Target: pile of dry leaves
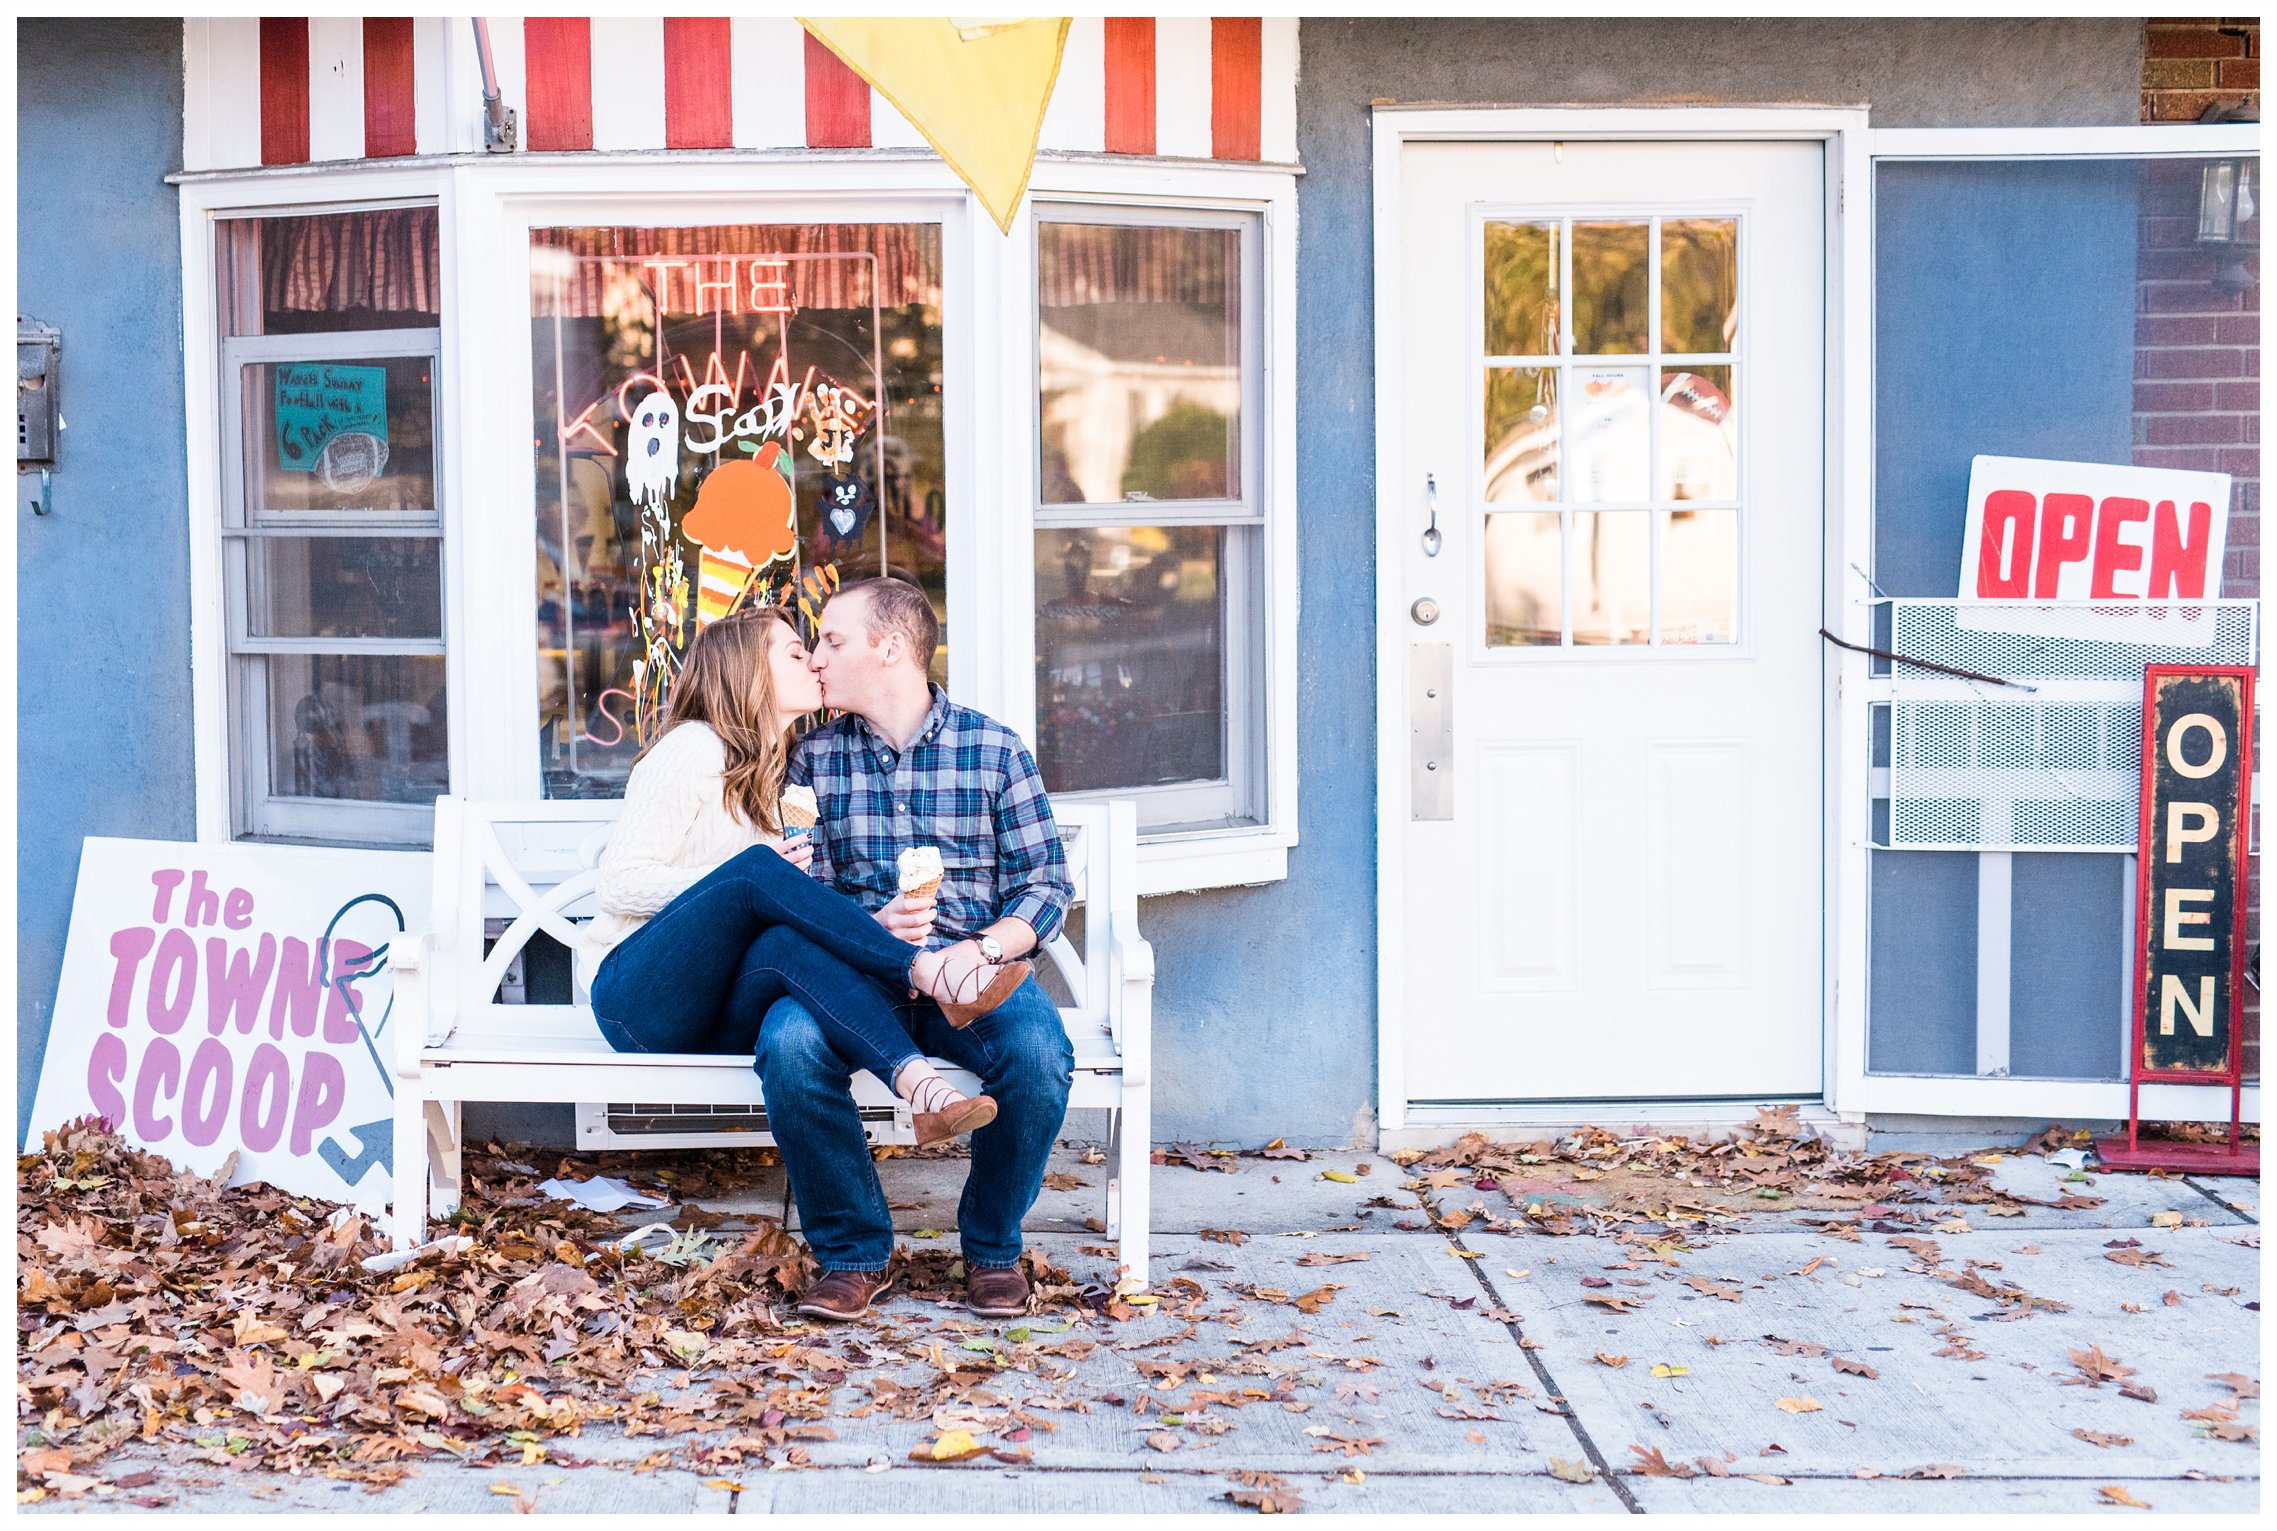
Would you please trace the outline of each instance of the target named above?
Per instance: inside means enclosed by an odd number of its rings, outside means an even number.
[[[662,1249],[621,1248],[622,1221],[540,1195],[537,1169],[493,1154],[468,1156],[465,1206],[416,1260],[365,1267],[388,1247],[361,1215],[257,1183],[233,1188],[177,1170],[86,1118],[46,1135],[42,1151],[18,1158],[19,1500],[97,1487],[90,1465],[130,1439],[176,1447],[216,1464],[324,1474],[383,1486],[404,1476],[402,1461],[439,1453],[475,1460],[584,1465],[553,1443],[601,1420],[634,1435],[733,1432],[725,1444],[698,1448],[698,1469],[752,1457],[801,1462],[801,1441],[835,1438],[821,1420],[851,1364],[782,1306],[810,1272],[806,1249],[772,1220],[730,1231],[728,1218],[683,1206],[676,1236]],[[1082,1288],[1029,1255],[1038,1308],[1117,1317],[1131,1313],[1110,1288]],[[644,1160],[642,1174],[685,1197],[740,1168],[718,1153]],[[918,1297],[947,1297],[962,1274],[943,1252],[902,1256],[901,1288]],[[984,1377],[1002,1358],[968,1355],[936,1377]],[[869,1359],[903,1363],[924,1344]],[[912,1319],[916,1329],[974,1327]]]
[[[1942,1158],[1919,1152],[1854,1153],[1836,1148],[1799,1121],[1797,1107],[1760,1108],[1751,1122],[1727,1141],[1696,1140],[1679,1135],[1622,1136],[1594,1127],[1530,1144],[1498,1144],[1472,1133],[1446,1149],[1392,1154],[1419,1175],[1415,1186],[1434,1202],[1435,1224],[1441,1228],[1607,1235],[1710,1230],[1731,1225],[1751,1210],[1777,1208],[1840,1214],[1806,1221],[1838,1237],[1856,1238],[1862,1228],[1903,1233],[1955,1203],[1995,1217],[2022,1215],[2027,1205],[2081,1210],[2101,1205],[2098,1196],[2067,1193],[2046,1201],[1994,1186],[1991,1172],[2004,1158],[2086,1146],[2090,1135],[2053,1128],[2019,1150]],[[1476,1197],[1465,1207],[1449,1206],[1467,1190],[1502,1193],[1519,1215],[1500,1218]]]

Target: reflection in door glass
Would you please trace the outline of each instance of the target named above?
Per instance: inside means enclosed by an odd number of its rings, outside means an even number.
[[[1558,424],[1556,390],[1556,368],[1490,368],[1486,377],[1485,459],[1484,468],[1485,498],[1492,503],[1556,502],[1558,498]]]
[[[1671,220],[1662,222],[1661,346],[1664,351],[1682,353],[1722,353],[1736,350],[1737,312],[1737,222],[1733,219]]]
[[[1659,466],[1658,496],[1669,501],[1726,501],[1738,498],[1738,426],[1732,392],[1732,368],[1726,365],[1703,365],[1684,370],[1667,370],[1660,373]]]
[[[1736,510],[1668,510],[1655,515],[1661,525],[1660,642],[1665,645],[1731,644],[1738,641],[1739,524]]]
[[[1651,351],[1649,228],[1647,223],[1575,223],[1572,232],[1572,281],[1574,290],[1573,347],[1575,354],[1639,354]]]
[[[1606,646],[1649,643],[1651,628],[1651,512],[1576,512],[1573,517],[1573,602],[1572,641],[1575,646]]]
[[[1486,223],[1485,228],[1485,343],[1487,355],[1547,356],[1559,354],[1559,225],[1555,223]]]
[[[1558,513],[1507,512],[1488,515],[1485,520],[1484,559],[1486,642],[1494,647],[1557,646],[1562,638],[1562,546]]]
[[[1651,445],[1649,373],[1637,368],[1577,368],[1572,372],[1573,396],[1568,402],[1571,464],[1567,471],[1568,499],[1577,504],[1642,502],[1648,498]]]

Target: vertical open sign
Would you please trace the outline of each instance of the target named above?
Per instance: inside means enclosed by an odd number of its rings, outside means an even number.
[[[2146,668],[2136,950],[2134,1082],[2238,1083],[2242,1053],[2239,1025],[2245,947],[2254,673],[2250,668],[2153,666]]]

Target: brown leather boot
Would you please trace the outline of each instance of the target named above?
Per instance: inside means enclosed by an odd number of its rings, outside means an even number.
[[[794,1309],[803,1315],[830,1321],[848,1321],[869,1315],[871,1302],[888,1285],[884,1272],[839,1270],[826,1272],[809,1285]]]
[[[1026,1316],[1031,1292],[1030,1283],[1018,1268],[1004,1269],[972,1269],[968,1276],[966,1305],[972,1313],[985,1318],[1016,1318]]]

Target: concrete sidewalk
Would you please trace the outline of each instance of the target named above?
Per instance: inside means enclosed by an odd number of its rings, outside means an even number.
[[[548,1442],[545,1462],[490,1468],[429,1459],[391,1488],[243,1473],[129,1447],[105,1462],[103,1477],[153,1473],[130,1492],[178,1511],[416,1512],[665,1510],[702,1513],[1246,1511],[1225,1496],[1269,1491],[1310,1511],[2079,1511],[2124,1507],[2105,1488],[2161,1511],[2252,1511],[2259,1501],[2258,1441],[2215,1439],[2215,1418],[2183,1418],[2235,1397],[2218,1373],[2258,1382],[2258,1185],[2094,1175],[2101,1206],[1994,1219],[1958,1206],[1959,1222],[1839,1239],[1776,1211],[1651,1259],[1608,1237],[1436,1231],[1407,1171],[1385,1158],[1345,1153],[1297,1161],[1225,1160],[1231,1173],[1155,1167],[1154,1306],[1124,1323],[1058,1308],[1021,1323],[981,1323],[951,1305],[892,1298],[868,1323],[793,1336],[849,1355],[828,1416],[835,1439],[735,1456],[731,1431],[635,1438],[605,1430]],[[1113,1256],[1083,1219],[1096,1215],[1103,1170],[1068,1150],[1053,1168],[1081,1187],[1047,1190],[1030,1223],[1034,1246],[1081,1279],[1105,1275]],[[962,1161],[905,1159],[881,1167],[898,1226],[918,1249],[951,1246]],[[926,1416],[852,1411],[976,1354],[1013,1362]],[[1033,1460],[916,1464],[910,1452],[961,1423],[984,1445]],[[2051,1200],[2062,1170],[2030,1157],[2002,1164],[2001,1182]],[[764,1183],[710,1211],[775,1213],[780,1186]],[[2070,1352],[2099,1347],[2098,1385],[2087,1386]],[[2227,1433],[2258,1425],[2258,1401],[2236,1400]],[[134,1509],[94,1496],[26,1509]],[[1476,1199],[1468,1185],[1443,1193],[1442,1208]]]

